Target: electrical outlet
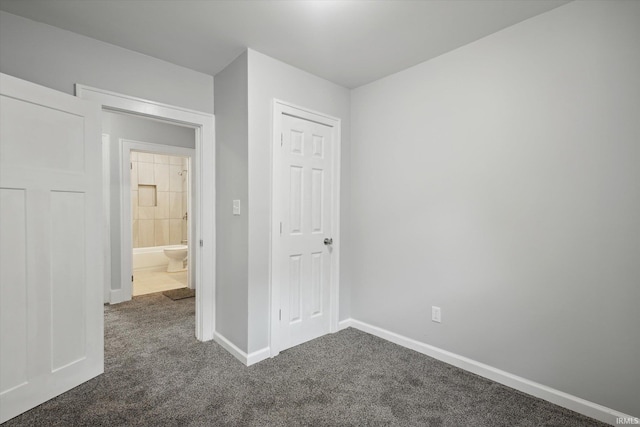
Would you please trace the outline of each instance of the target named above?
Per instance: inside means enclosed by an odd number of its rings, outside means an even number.
[[[432,321],[434,322],[441,323],[441,308],[436,306],[432,306]]]

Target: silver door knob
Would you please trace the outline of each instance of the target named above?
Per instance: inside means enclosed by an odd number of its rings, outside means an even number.
[[[324,244],[327,245],[332,245],[333,243],[333,239],[331,238],[325,238],[324,240]]]

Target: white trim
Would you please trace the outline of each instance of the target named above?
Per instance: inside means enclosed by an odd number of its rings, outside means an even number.
[[[197,214],[195,221],[196,238],[192,240],[196,249],[194,258],[196,282],[199,286],[196,296],[196,321],[195,334],[198,340],[205,341],[213,339],[215,328],[215,164],[215,119],[212,114],[204,113],[86,86],[79,84],[75,84],[76,96],[99,102],[104,109],[118,111],[194,128],[196,143],[195,169],[202,171],[200,177],[202,183],[199,187],[197,182],[194,194],[193,212]],[[204,242],[202,247],[198,244],[200,240]]]
[[[220,345],[242,363],[247,366],[247,353],[243,351],[225,337],[216,331],[214,332],[214,336],[213,340]]]
[[[195,150],[190,148],[137,141],[120,138],[119,143],[121,162],[120,194],[121,202],[121,249],[121,274],[120,287],[126,302],[133,297],[132,291],[133,261],[133,247],[131,229],[132,219],[131,214],[132,210],[131,201],[131,172],[130,168],[131,158],[131,151],[145,152],[185,157],[189,158],[190,167],[188,176],[194,177],[188,184],[189,188],[188,195],[188,212],[198,214],[191,217],[196,219],[189,221],[188,255],[187,259],[191,260],[194,253],[193,249],[194,237],[198,233],[194,226],[198,221],[199,213],[194,210],[193,205],[194,199],[191,195],[195,190],[195,184],[200,182],[200,176],[201,172],[198,168],[194,168],[195,162]],[[192,284],[195,276],[194,263],[188,262],[187,266],[188,272],[188,287],[193,288]]]
[[[348,328],[353,326],[353,322],[352,319],[348,318],[350,319],[345,319],[339,322],[338,326],[338,330],[340,331]]]
[[[276,185],[278,178],[277,174],[280,168],[279,156],[275,156],[276,149],[280,144],[280,137],[282,130],[282,124],[281,115],[286,114],[326,125],[332,128],[334,145],[332,149],[332,235],[333,241],[329,316],[329,333],[338,332],[339,304],[340,250],[341,246],[340,233],[340,186],[341,164],[341,119],[274,98],[273,104],[271,156],[272,162],[271,181],[271,208],[270,212],[272,224],[270,234],[269,257],[269,287],[270,291],[269,344],[271,357],[277,356],[281,349],[279,337],[280,330],[279,325],[280,293],[278,282],[274,276],[278,274],[274,269],[274,259],[273,255],[275,243],[274,236],[279,235],[280,216],[275,213],[281,196]]]
[[[126,301],[125,296],[123,289],[116,289],[114,290],[110,290],[110,304],[117,304]]]
[[[248,354],[239,348],[228,339],[216,331],[214,337],[214,341],[220,345],[246,366],[250,366],[261,361],[269,358],[271,354],[270,348],[266,347],[257,351]]]
[[[607,407],[586,400],[518,376],[471,359],[389,331],[354,319],[348,319],[340,322],[341,327],[351,327],[429,356],[441,361],[528,394],[603,422],[615,425],[617,418],[633,418],[633,417]]]
[[[271,357],[271,351],[269,347],[265,347],[265,348],[255,351],[249,354],[248,353],[246,364],[248,366],[250,366],[254,364],[269,358]]]
[[[102,174],[103,184],[102,189],[103,193],[104,237],[103,241],[104,253],[104,303],[111,303],[111,270],[112,266],[111,257],[111,228],[110,223],[111,219],[110,210],[110,199],[111,195],[110,176],[110,136],[107,134],[102,134]]]

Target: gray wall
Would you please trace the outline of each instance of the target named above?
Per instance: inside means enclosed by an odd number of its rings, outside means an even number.
[[[640,2],[574,2],[531,19],[432,60],[352,91],[352,290],[351,311],[354,318],[455,353],[622,412],[639,416],[640,354],[640,78]],[[442,307],[442,324],[430,321],[431,305]]]
[[[195,148],[195,133],[194,129],[178,126],[140,117],[104,111],[102,115],[103,122],[102,127],[103,132],[110,135],[110,175],[111,189],[110,206],[111,258],[111,290],[121,289],[121,234],[122,226],[120,221],[121,199],[121,167],[122,161],[119,140],[121,138],[143,142],[191,148]]]
[[[215,76],[216,154],[216,246],[216,331],[233,343],[243,351],[247,352],[248,290],[248,118],[247,55],[246,51],[222,71]],[[241,200],[241,216],[232,215],[232,200]]]
[[[213,77],[154,58],[54,27],[4,12],[0,12],[0,72],[74,95],[74,84],[79,83],[103,89],[209,113],[213,113]]]
[[[271,226],[271,168],[272,106],[274,98],[289,102],[342,119],[341,210],[341,250],[340,319],[349,318],[349,248],[351,243],[349,222],[350,206],[350,94],[349,90],[255,51],[248,50],[248,73],[249,101],[248,105],[249,133],[249,218],[249,296],[248,353],[268,347],[270,302],[269,297],[269,237]]]

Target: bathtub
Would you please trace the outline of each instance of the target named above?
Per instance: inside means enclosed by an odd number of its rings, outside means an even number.
[[[166,271],[169,261],[163,252],[164,248],[169,247],[174,245],[168,245],[166,246],[162,246],[138,248],[133,248],[133,271]]]

